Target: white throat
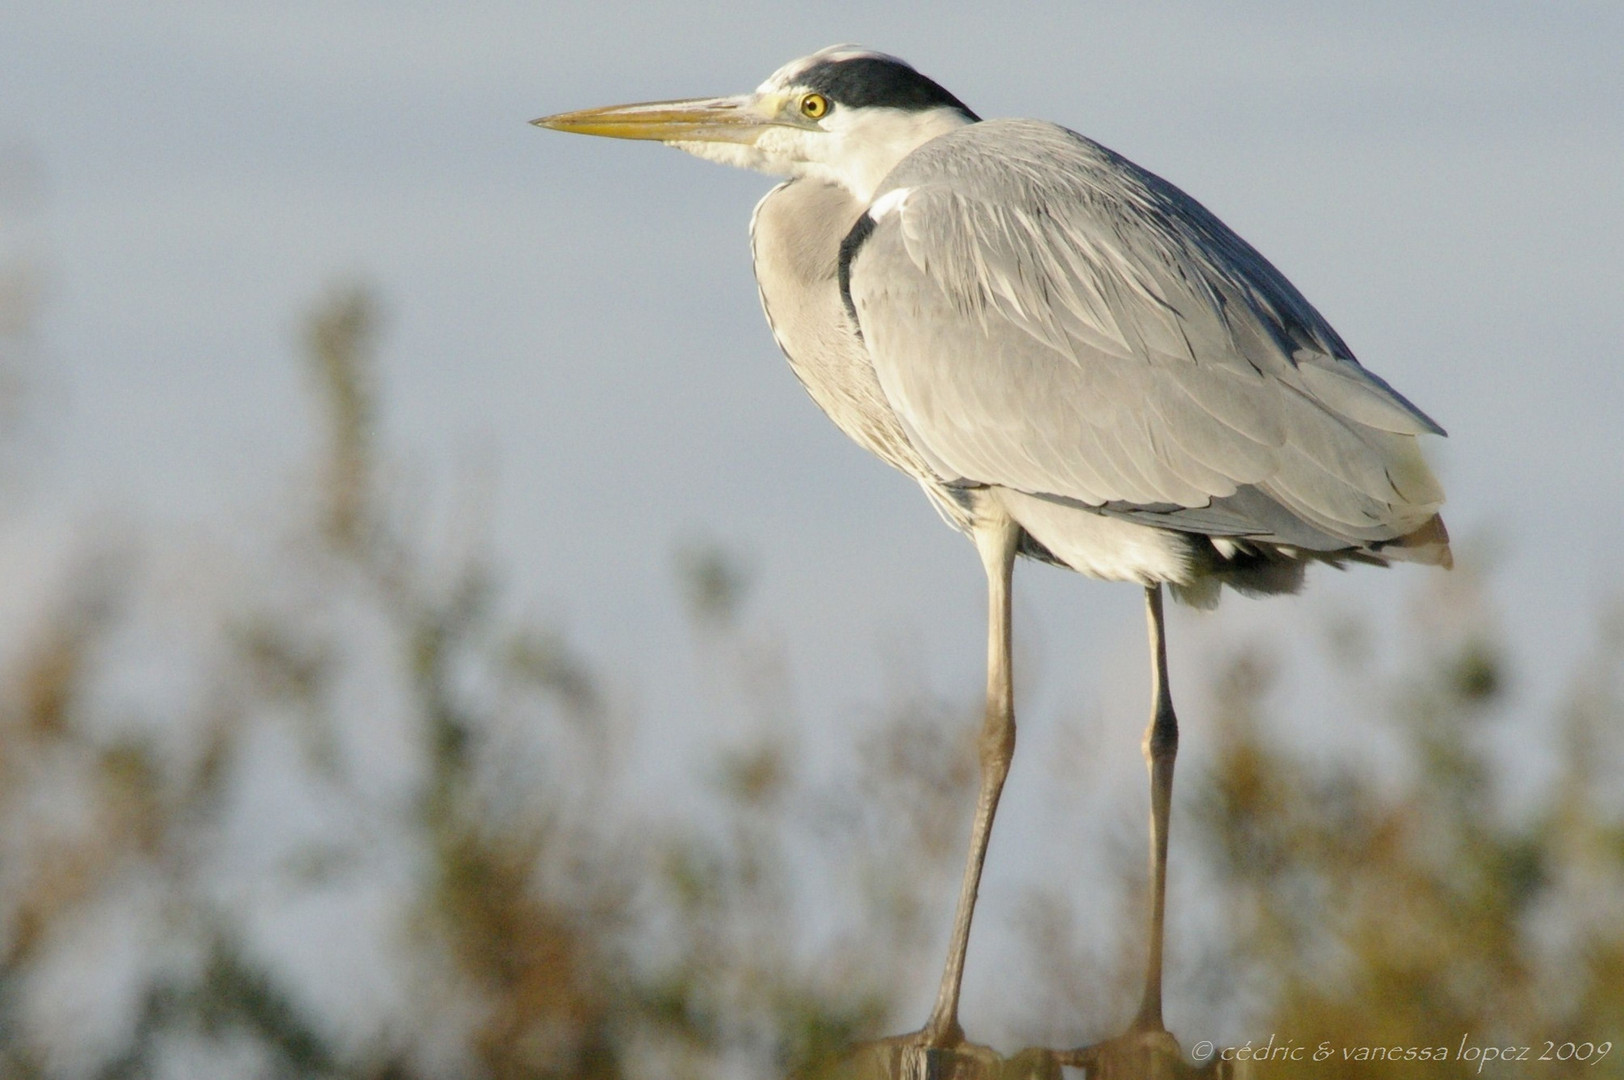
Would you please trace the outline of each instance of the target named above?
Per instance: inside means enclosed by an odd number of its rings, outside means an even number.
[[[838,185],[864,204],[870,203],[880,184],[902,159],[929,140],[973,122],[957,109],[937,108],[921,112],[885,108],[837,109],[816,129],[784,125],[765,128],[752,144],[676,141],[668,144],[705,159],[775,175],[811,178]]]
[[[869,109],[832,113],[821,132],[794,132],[802,154],[792,173],[836,184],[851,192],[860,203],[868,204],[887,175],[907,156],[930,140],[973,122],[956,109],[940,108],[920,113],[889,109]]]

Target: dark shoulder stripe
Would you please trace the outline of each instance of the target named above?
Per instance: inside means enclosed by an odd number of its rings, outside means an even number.
[[[873,233],[876,224],[873,218],[865,211],[857,220],[840,244],[838,260],[838,284],[844,306],[860,339],[862,334],[851,292],[851,264],[857,252]]]

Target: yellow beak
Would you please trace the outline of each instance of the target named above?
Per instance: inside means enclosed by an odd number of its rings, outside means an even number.
[[[774,123],[761,109],[757,95],[752,95],[644,103],[594,108],[542,117],[532,121],[535,125],[566,132],[635,140],[753,143],[762,132]]]

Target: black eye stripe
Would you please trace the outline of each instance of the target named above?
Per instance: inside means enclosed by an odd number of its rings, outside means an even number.
[[[893,59],[877,57],[856,57],[817,64],[801,74],[796,81],[811,90],[819,92],[831,101],[849,107],[886,107],[909,111],[921,111],[941,107],[953,108],[973,120],[978,118],[957,98],[939,85],[907,65]]]

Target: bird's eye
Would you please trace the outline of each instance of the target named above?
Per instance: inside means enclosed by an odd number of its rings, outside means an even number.
[[[815,120],[820,119],[828,113],[830,106],[828,99],[819,93],[809,93],[800,100],[800,111],[805,117]]]

